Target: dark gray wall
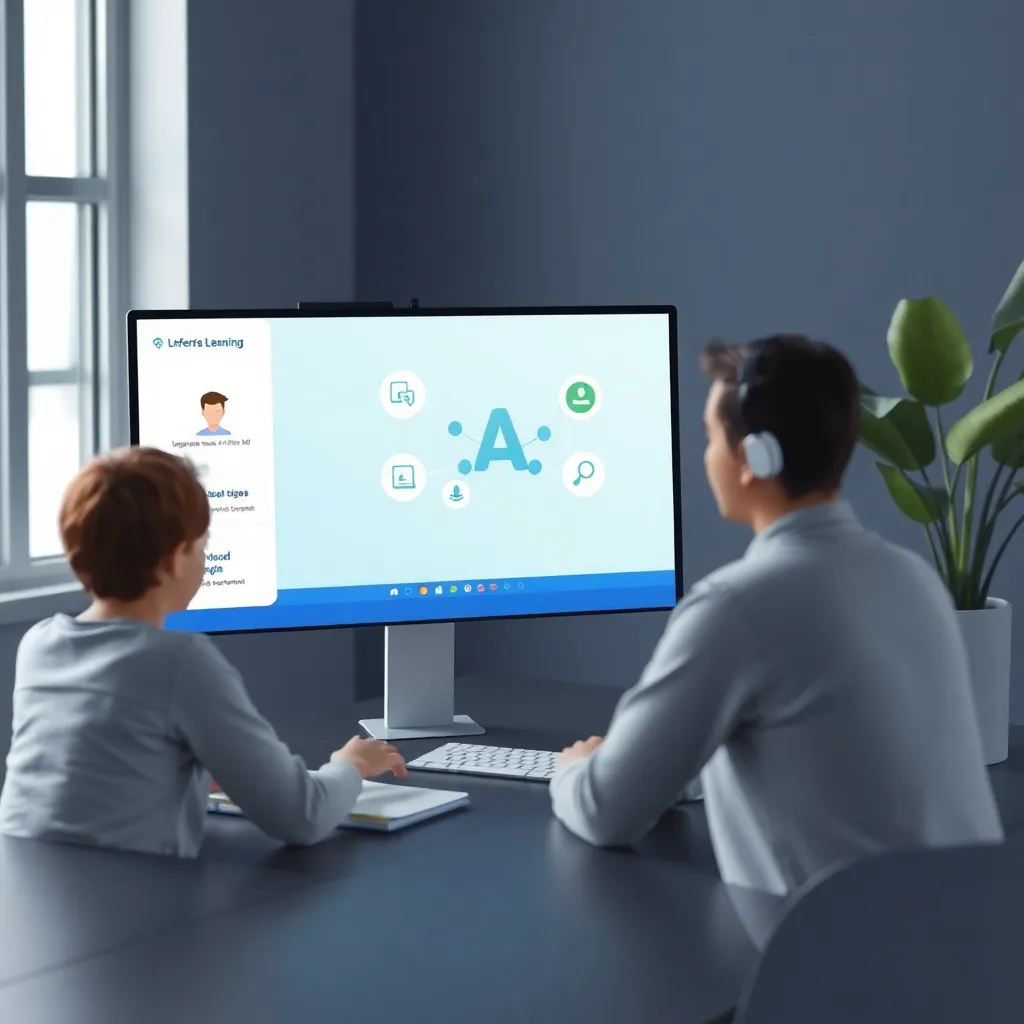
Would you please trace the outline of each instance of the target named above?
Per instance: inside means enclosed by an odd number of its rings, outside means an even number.
[[[1024,72],[1017,48],[1024,33],[1024,7],[1011,0],[869,0],[840,6],[809,0],[690,2],[675,0],[446,0],[375,0],[357,8],[357,282],[361,297],[418,295],[425,304],[674,302],[680,309],[686,578],[691,582],[742,551],[746,534],[720,522],[702,479],[699,420],[705,391],[693,363],[698,345],[715,334],[738,339],[781,329],[806,331],[842,346],[866,380],[883,391],[898,384],[886,354],[885,328],[900,297],[939,293],[953,306],[982,351],[991,310],[1024,252],[1023,146],[1018,131]],[[463,625],[459,633],[461,671],[632,683],[660,629],[660,616]],[[850,474],[848,492],[868,525],[923,550],[923,536],[893,510],[869,460],[860,454]],[[1024,605],[1020,548],[1006,563],[996,592]],[[1024,630],[1018,630],[1014,662],[1024,668]],[[1015,716],[1024,720],[1024,687],[1016,687]]]
[[[298,300],[350,300],[354,291],[354,137],[353,0],[291,0],[286,6],[273,0],[203,0],[189,4],[189,128],[190,286],[192,307],[293,307]],[[242,671],[257,703],[284,732],[295,719],[328,720],[352,698],[355,634],[337,630],[228,638],[219,641],[228,656]]]
[[[352,294],[354,278],[353,215],[354,145],[353,0],[290,0],[286,6],[271,0],[192,0],[188,10],[190,263],[191,306],[196,307],[293,307],[299,299],[348,299]]]

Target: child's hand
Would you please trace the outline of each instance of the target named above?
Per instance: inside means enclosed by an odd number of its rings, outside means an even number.
[[[390,771],[396,776],[402,778],[407,776],[405,760],[395,747],[382,741],[366,739],[355,735],[343,748],[334,752],[331,757],[331,762],[346,762],[354,765],[364,780]]]

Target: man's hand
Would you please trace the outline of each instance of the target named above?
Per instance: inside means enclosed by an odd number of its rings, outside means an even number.
[[[603,741],[603,737],[593,736],[585,741],[578,741],[573,745],[564,749],[557,759],[557,768],[561,768],[580,760],[583,760],[590,756]]]
[[[354,765],[363,779],[371,778],[390,771],[399,778],[405,778],[407,774],[405,760],[395,747],[382,741],[355,736],[342,748],[331,755],[331,762],[346,762]]]

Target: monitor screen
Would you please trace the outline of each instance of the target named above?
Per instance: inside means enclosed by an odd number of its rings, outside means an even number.
[[[132,442],[188,456],[207,491],[212,511],[204,582],[188,610],[170,616],[168,627],[210,633],[664,609],[675,604],[681,587],[675,310],[671,307],[500,310],[402,310],[327,314],[307,311],[131,312],[128,319]]]

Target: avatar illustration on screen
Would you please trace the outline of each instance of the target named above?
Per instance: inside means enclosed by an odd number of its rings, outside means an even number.
[[[197,436],[228,436],[230,432],[220,425],[225,413],[227,398],[218,392],[206,392],[199,401],[203,417],[207,424],[206,428],[197,432]]]

